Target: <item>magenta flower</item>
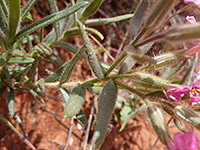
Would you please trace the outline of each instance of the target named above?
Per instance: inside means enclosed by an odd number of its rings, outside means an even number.
[[[200,0],[184,0],[185,3],[193,2],[194,3],[197,5],[200,5]]]
[[[186,132],[183,134],[179,132],[175,134],[173,139],[174,145],[174,146],[170,143],[169,145],[168,143],[168,148],[166,149],[171,150],[196,150],[198,146],[198,138],[194,132],[190,131],[189,131],[187,132]]]
[[[178,102],[182,101],[181,100],[181,97],[183,97],[185,93],[191,94],[190,95],[190,103],[189,103],[190,105],[197,104],[200,100],[199,93],[200,95],[200,86],[197,85],[198,82],[200,82],[200,72],[198,72],[196,77],[192,85],[190,86],[183,86],[185,87],[171,89],[166,92],[166,97],[169,98],[170,98]]]

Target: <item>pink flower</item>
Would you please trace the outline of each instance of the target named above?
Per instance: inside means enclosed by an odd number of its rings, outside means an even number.
[[[193,24],[198,24],[194,16],[187,16],[186,19],[187,21]]]
[[[166,97],[169,98],[170,98],[178,102],[182,101],[181,100],[181,97],[183,97],[185,93],[191,94],[190,95],[190,103],[188,104],[192,105],[198,103],[200,100],[199,93],[200,95],[200,86],[197,85],[198,82],[200,82],[200,72],[198,72],[196,77],[192,85],[190,86],[183,86],[185,87],[171,89],[166,92]]]
[[[200,0],[184,0],[185,3],[193,2],[194,3],[197,5],[200,5]]]
[[[166,149],[171,150],[196,150],[198,146],[198,139],[195,133],[191,131],[187,131],[189,132],[186,132],[183,134],[179,132],[175,134],[173,139],[174,145],[174,147],[172,144],[168,144],[168,148]]]

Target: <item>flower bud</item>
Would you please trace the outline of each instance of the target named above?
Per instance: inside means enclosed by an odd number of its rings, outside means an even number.
[[[168,137],[168,133],[165,125],[164,119],[162,113],[160,109],[154,106],[148,106],[147,109],[148,115],[152,125],[160,140],[163,144],[167,145],[168,141],[169,141]]]
[[[151,88],[159,90],[162,90],[162,87],[167,86],[169,83],[169,81],[163,79],[153,75],[147,73],[137,72],[135,73],[133,73],[131,77],[134,84],[139,85],[137,86],[141,86],[145,88]]]
[[[171,42],[178,42],[187,40],[196,39],[200,38],[200,24],[188,24],[184,25],[178,26],[169,30],[165,35],[165,39]]]
[[[156,56],[154,58],[156,61],[157,62],[156,65],[152,66],[155,68],[159,68],[169,66],[172,64],[175,64],[186,58],[187,57],[181,55],[186,51],[184,50],[178,50],[180,51],[176,51],[172,53],[168,53]]]
[[[189,123],[199,129],[200,129],[200,117],[192,110],[187,107],[183,106],[176,106],[175,109],[177,117],[181,118],[182,119],[186,122]]]

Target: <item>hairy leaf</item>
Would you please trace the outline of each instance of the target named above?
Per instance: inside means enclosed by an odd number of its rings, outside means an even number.
[[[32,32],[36,31],[36,30],[44,27],[51,24],[64,18],[72,14],[81,8],[85,6],[88,2],[83,2],[79,3],[73,6],[58,12],[43,18],[40,20],[26,27],[16,34],[18,35],[15,36],[15,40],[16,40]]]
[[[84,98],[86,91],[80,84],[77,84],[72,91],[72,93],[69,98],[69,99],[66,104],[64,111],[64,117],[70,118],[74,116],[79,113],[79,112],[84,101]]]
[[[118,90],[118,88],[112,80],[109,80],[103,89],[101,93],[99,101],[98,108],[97,120],[96,127],[93,138],[93,144],[94,142],[93,148],[96,149],[100,147],[105,137],[107,127],[111,117],[115,104],[117,96]]]

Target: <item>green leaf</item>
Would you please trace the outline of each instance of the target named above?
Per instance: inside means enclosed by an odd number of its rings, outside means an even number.
[[[29,0],[25,6],[22,10],[21,20],[23,21],[24,19],[27,15],[30,10],[37,0]]]
[[[84,98],[86,91],[80,84],[77,84],[72,91],[72,93],[69,98],[69,99],[66,104],[65,106],[64,113],[64,117],[71,118],[77,114],[78,114],[81,108],[84,101]]]
[[[69,98],[68,92],[64,89],[63,88],[59,88],[64,101],[67,102]]]
[[[20,0],[8,0],[9,4],[9,40],[11,44],[14,42],[14,38],[19,24],[20,16]]]
[[[85,32],[83,24],[79,21],[77,20],[78,27],[80,28],[82,39],[86,48],[86,52],[89,64],[92,70],[97,77],[102,80],[104,79],[104,74],[105,72],[103,68],[96,57],[95,53],[89,38],[86,32]]]
[[[1,34],[2,37],[4,37],[5,40],[5,38],[8,33],[8,21],[6,16],[3,10],[3,8],[0,4],[0,28],[2,33]]]
[[[4,40],[2,41],[7,41],[7,39],[6,35],[2,30],[0,27],[0,38]],[[4,43],[0,40],[0,47],[2,47],[3,47]],[[4,48],[2,48],[2,49],[3,49]]]
[[[146,15],[148,7],[148,2],[149,4],[148,0],[142,0],[142,1],[140,5],[134,15],[130,22],[130,32],[131,38],[133,38],[138,34],[142,27],[142,24],[144,20],[144,18]]]
[[[58,46],[68,50],[74,53],[75,53],[79,50],[77,49],[73,46],[65,42],[61,42],[61,44],[60,42]],[[81,56],[83,57],[81,58],[87,59],[85,54],[83,52]]]
[[[82,14],[82,15],[80,19],[81,20],[82,20],[86,17],[88,17],[95,13],[97,10],[101,5],[103,1],[104,0],[92,0],[88,7],[86,8]]]
[[[64,69],[67,65],[69,62],[70,61],[66,62],[62,65],[54,72],[45,79],[45,82],[54,82],[58,80],[62,73]]]
[[[58,12],[43,18],[40,20],[36,22],[35,22],[28,26],[23,29],[20,32],[19,31],[15,37],[15,41],[16,40],[32,32],[36,31],[36,30],[44,27],[51,24],[64,18],[72,14],[81,8],[85,6],[88,2],[80,2],[82,3],[78,3],[73,6]]]
[[[28,13],[21,22],[21,25],[23,23],[30,22],[34,21],[30,12],[28,12]]]
[[[26,55],[24,51],[18,50],[14,50],[11,52],[13,56],[25,57],[24,56]]]
[[[8,8],[6,3],[5,0],[0,0],[0,5],[2,6],[4,13],[6,17],[7,19],[8,17]],[[6,0],[6,1],[7,1],[8,0]]]
[[[29,38],[29,40],[32,41],[40,38],[39,37],[38,35],[30,35],[28,36]],[[25,37],[23,38],[19,41],[21,44],[24,44],[28,43],[28,39],[27,37]]]
[[[53,50],[45,43],[39,43],[38,45],[34,46],[34,48],[38,53],[43,54],[50,55],[51,54]]]
[[[25,68],[25,69],[17,73],[14,78],[18,81],[22,80],[23,79],[25,75],[27,75],[30,70],[32,66],[32,64],[30,64],[26,67]]]
[[[11,116],[12,117],[13,117],[15,112],[14,109],[14,90],[10,88],[7,88],[7,96],[8,110]]]
[[[60,83],[61,84],[62,84],[68,81],[75,66],[82,53],[84,49],[82,45],[82,47],[80,49],[69,62],[65,68],[61,76]]]
[[[50,59],[54,61],[60,65],[64,64],[63,63],[59,58],[53,55],[48,56],[50,57]]]
[[[143,105],[141,107],[137,109],[133,112],[127,116],[126,117],[124,120],[124,121],[119,131],[121,132],[125,127],[128,121],[136,116],[136,114],[145,109],[146,107],[147,106]]]
[[[126,58],[119,71],[119,74],[125,73],[129,71],[135,64],[136,62],[133,57],[132,57],[128,55],[128,57]]]
[[[30,92],[34,97],[43,103],[45,103],[43,99],[40,98],[36,92],[32,89],[31,88]]]
[[[100,97],[99,101],[98,108],[97,120],[96,127],[93,138],[93,144],[94,142],[93,148],[96,149],[100,147],[105,137],[106,130],[110,120],[112,113],[114,109],[115,104],[117,97],[118,92],[118,88],[112,80],[109,80],[103,89],[101,94]]]
[[[0,66],[3,66],[6,62],[1,56],[0,59]]]
[[[129,19],[133,17],[135,15],[133,14],[125,14],[127,15],[122,15],[114,17],[108,18],[104,18],[92,19],[88,19],[82,22],[87,26],[95,26],[99,25],[108,24],[121,21]]]
[[[131,113],[132,109],[130,105],[129,104],[128,102],[126,105],[125,103],[125,105],[120,112],[120,120],[124,121],[129,114]]]
[[[13,58],[9,59],[8,63],[11,64],[16,63],[21,64],[32,63],[36,60],[34,58],[22,57],[11,57]]]
[[[44,92],[45,91],[44,80],[42,77],[41,79],[37,81],[38,86],[41,91]]]
[[[85,125],[87,125],[87,119],[82,109],[80,111],[76,116],[76,117],[79,121]]]
[[[77,35],[81,32],[80,31],[78,27],[73,27],[75,28],[72,28],[68,30],[67,30],[64,32],[62,40],[67,39],[69,37]],[[104,36],[98,31],[92,28],[85,27],[87,28],[84,29],[88,32],[96,35],[102,40],[104,39]]]
[[[58,8],[56,4],[56,1],[54,0],[47,0],[50,10],[51,15],[52,14],[58,12]],[[56,39],[58,39],[60,35],[60,23],[59,22],[55,22],[53,25],[56,33]]]

